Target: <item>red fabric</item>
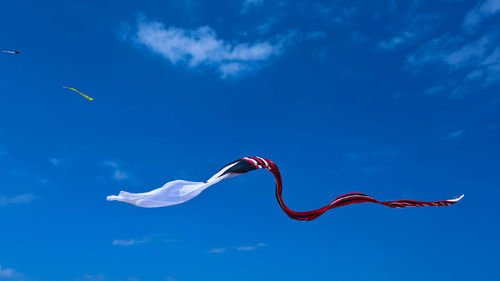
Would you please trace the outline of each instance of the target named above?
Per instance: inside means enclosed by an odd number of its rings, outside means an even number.
[[[329,204],[321,208],[310,211],[299,212],[289,209],[284,202],[282,196],[282,180],[280,172],[276,164],[272,161],[268,159],[264,159],[270,164],[269,168],[266,167],[262,160],[256,157],[247,157],[257,161],[260,166],[249,160],[243,158],[241,159],[250,163],[257,169],[264,168],[272,172],[276,180],[276,197],[281,208],[290,218],[297,220],[304,220],[309,221],[315,219],[327,211],[327,210],[352,204],[363,203],[375,203],[384,205],[393,208],[415,207],[430,206],[448,206],[456,203],[458,201],[452,200],[437,201],[431,202],[408,200],[384,201],[379,201],[367,195],[360,193],[350,193],[339,196]]]

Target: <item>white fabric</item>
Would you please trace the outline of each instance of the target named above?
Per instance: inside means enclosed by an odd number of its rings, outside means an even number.
[[[150,208],[170,206],[183,203],[195,197],[208,187],[224,179],[237,175],[238,174],[226,174],[223,176],[219,176],[237,163],[233,163],[233,164],[226,166],[206,182],[195,182],[180,180],[170,181],[160,188],[148,192],[140,193],[131,193],[122,191],[117,195],[106,196],[108,201],[120,201],[129,203],[141,207]]]

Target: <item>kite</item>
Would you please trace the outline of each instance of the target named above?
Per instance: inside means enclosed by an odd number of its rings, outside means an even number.
[[[20,52],[19,51],[5,50],[1,50],[2,53],[15,54],[19,54]]]
[[[62,86],[64,87],[62,88],[64,88],[74,91],[78,93],[84,97],[91,101],[94,99],[84,94],[73,88],[69,87]]]
[[[131,193],[122,191],[117,195],[106,196],[108,201],[120,201],[132,204],[136,206],[148,208],[163,207],[183,203],[195,197],[208,187],[225,179],[259,169],[267,169],[273,174],[276,180],[276,198],[282,210],[292,219],[309,221],[315,219],[330,209],[358,203],[375,203],[387,206],[393,208],[418,207],[427,206],[448,206],[454,204],[464,197],[464,195],[454,199],[439,201],[429,202],[409,200],[383,201],[379,201],[368,195],[361,193],[350,193],[339,196],[329,204],[316,210],[301,212],[291,210],[285,204],[282,197],[282,180],[280,172],[277,166],[273,161],[259,157],[245,157],[232,162],[225,166],[209,179],[204,182],[194,182],[181,180],[177,180],[166,183],[163,187],[147,192],[141,193]]]

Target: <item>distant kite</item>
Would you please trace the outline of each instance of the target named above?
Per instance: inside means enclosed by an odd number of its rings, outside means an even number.
[[[84,94],[73,88],[69,87],[62,86],[64,87],[62,88],[64,88],[74,91],[78,93],[84,97],[91,101],[94,99]]]
[[[141,207],[151,208],[169,206],[179,204],[187,201],[199,195],[203,190],[216,183],[224,179],[242,174],[259,169],[267,169],[273,174],[276,180],[276,197],[281,208],[291,219],[311,221],[315,219],[330,209],[357,203],[375,203],[384,205],[388,207],[397,208],[431,206],[448,206],[454,204],[464,197],[463,195],[457,198],[448,200],[440,201],[428,202],[409,200],[385,201],[379,201],[367,195],[360,193],[350,193],[339,196],[329,204],[321,208],[311,211],[299,212],[291,210],[284,204],[282,197],[282,181],[279,169],[273,161],[259,157],[244,157],[233,162],[225,166],[218,172],[208,180],[204,182],[193,182],[181,180],[177,180],[166,183],[163,187],[144,193],[131,193],[122,191],[117,195],[107,196],[107,201],[119,201],[126,202]]]
[[[5,50],[1,50],[0,52],[4,53],[13,54],[19,54],[20,52],[19,51]]]

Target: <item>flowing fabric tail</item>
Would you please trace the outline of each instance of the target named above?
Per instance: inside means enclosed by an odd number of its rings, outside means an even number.
[[[197,196],[205,189],[223,179],[243,174],[258,169],[267,169],[273,174],[276,180],[276,197],[281,208],[291,219],[311,221],[315,219],[330,209],[358,203],[375,203],[384,205],[388,207],[397,208],[431,206],[448,206],[454,204],[463,198],[464,194],[455,199],[431,202],[408,200],[384,201],[379,201],[368,195],[361,193],[350,193],[339,196],[329,204],[316,210],[301,212],[294,211],[288,208],[284,202],[282,196],[282,180],[280,172],[277,166],[273,161],[260,157],[245,157],[230,163],[205,182],[192,182],[179,180],[166,183],[163,187],[144,193],[132,193],[121,191],[119,195],[106,197],[110,201],[114,200],[126,202],[141,207],[148,207],[148,208],[169,206],[179,204],[187,201]]]

